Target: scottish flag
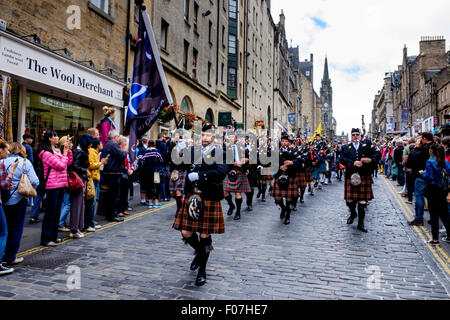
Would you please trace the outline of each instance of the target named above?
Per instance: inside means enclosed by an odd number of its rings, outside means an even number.
[[[130,91],[126,121],[126,126],[129,130],[130,134],[129,139],[129,148],[131,160],[134,161],[136,154],[136,141],[150,129],[156,120],[162,108],[172,103],[165,76],[163,72],[162,66],[148,15],[145,10],[140,13],[139,27],[136,44],[136,48],[134,60],[132,81]]]

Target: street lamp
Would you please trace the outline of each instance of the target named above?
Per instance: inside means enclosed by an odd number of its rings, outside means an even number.
[[[76,61],[80,63],[87,62],[89,63],[90,68],[95,69],[95,65],[92,60],[88,60],[84,61]]]
[[[41,43],[41,39],[36,35],[38,34],[30,34],[32,35],[23,36],[23,38],[32,37],[33,37],[33,41],[37,44],[40,44]]]
[[[63,49],[55,49],[50,51],[54,52],[59,51],[63,51],[65,55],[70,57],[71,55],[70,51],[66,48],[61,48]]]

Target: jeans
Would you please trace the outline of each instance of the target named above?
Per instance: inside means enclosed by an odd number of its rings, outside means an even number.
[[[418,221],[423,222],[424,210],[424,195],[427,185],[426,181],[422,178],[418,177],[415,181],[414,191],[415,195],[415,220]]]
[[[61,214],[59,223],[59,227],[65,227],[67,224],[67,216],[69,215],[71,208],[70,199],[70,195],[69,193],[65,191],[64,193],[62,206],[61,209]]]
[[[7,242],[8,233],[8,229],[7,224],[5,213],[3,209],[3,207],[0,203],[0,259],[2,259],[4,254]]]
[[[105,193],[104,196],[106,200],[104,202],[104,212],[106,220],[111,220],[117,217],[119,208],[120,196],[120,188],[121,174],[110,174],[108,175],[104,175],[104,182],[108,188]]]
[[[6,246],[2,262],[10,262],[14,261],[19,250],[22,236],[24,228],[24,224],[26,213],[28,199],[24,198],[16,204],[11,206],[5,206],[4,209],[8,227],[8,234]]]
[[[386,177],[390,177],[392,173],[392,159],[388,160],[385,160],[384,165],[384,169],[385,175]]]
[[[32,209],[30,215],[30,219],[34,219],[38,218],[40,211],[41,203],[43,199],[43,195],[38,193],[36,197],[33,200],[33,204]]]
[[[400,164],[397,164],[398,172],[397,180],[401,187],[402,186],[405,184],[404,170],[404,166]]]
[[[414,188],[415,180],[413,179],[413,175],[411,171],[406,171],[406,182],[408,197],[408,201],[411,201],[412,203],[413,197]]]
[[[56,189],[47,189],[46,192],[45,209],[45,213],[42,225],[41,241],[41,245],[47,245],[47,243],[51,241],[56,242],[58,233],[58,227],[60,219],[61,209],[62,204],[64,195],[64,188],[58,188]]]

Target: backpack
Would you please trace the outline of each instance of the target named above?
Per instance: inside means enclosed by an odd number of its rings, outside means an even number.
[[[444,167],[439,178],[438,185],[441,190],[447,193],[449,189],[448,187],[449,183],[449,176],[447,172],[445,167]]]

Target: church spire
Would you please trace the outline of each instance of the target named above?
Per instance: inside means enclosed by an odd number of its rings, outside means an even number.
[[[328,66],[328,62],[327,57],[326,55],[325,60],[324,73],[323,80],[330,80],[329,77]]]

